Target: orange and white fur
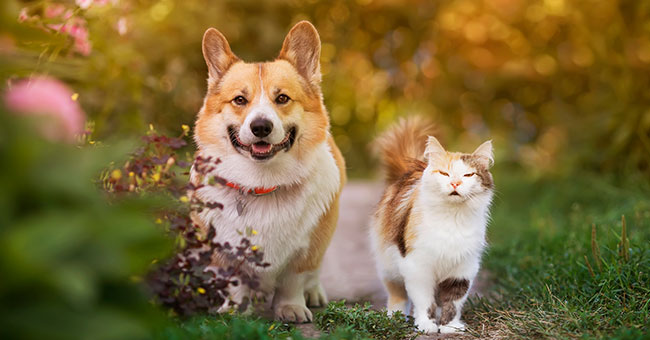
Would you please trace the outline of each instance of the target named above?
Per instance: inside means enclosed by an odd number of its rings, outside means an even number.
[[[232,185],[206,185],[191,194],[205,202],[221,202],[224,209],[204,210],[193,215],[193,220],[205,229],[211,226],[216,229],[216,240],[236,245],[242,237],[240,233],[248,227],[258,231],[250,240],[264,252],[264,260],[272,265],[266,268],[245,268],[260,277],[262,291],[273,297],[272,306],[276,318],[284,321],[297,322],[311,321],[312,315],[307,306],[322,306],[328,301],[319,280],[319,266],[337,224],[339,195],[345,180],[344,160],[329,131],[329,116],[323,103],[320,85],[320,39],[315,28],[309,22],[300,22],[287,34],[278,58],[271,62],[249,63],[242,61],[233,54],[225,37],[214,28],[207,29],[203,38],[203,52],[209,71],[207,94],[195,125],[195,140],[198,147],[197,156],[217,158],[221,161],[209,176],[200,176],[192,169],[191,180],[195,183],[201,180],[208,184],[208,177],[217,176]],[[231,299],[237,303],[252,293],[241,284],[231,291]],[[228,266],[227,260],[215,254],[213,262],[214,266]],[[264,195],[257,195],[249,190],[261,191]]]
[[[486,244],[485,234],[493,192],[493,181],[489,169],[493,161],[491,141],[487,141],[470,154],[447,152],[435,137],[431,137],[431,125],[418,116],[402,121],[384,134],[376,141],[387,175],[387,187],[373,219],[371,236],[376,256],[378,270],[388,293],[387,309],[391,312],[400,311],[406,314],[408,300],[412,302],[414,320],[419,329],[427,333],[450,333],[464,331],[465,325],[460,319],[462,307],[467,297],[469,289],[479,270],[481,256]]]

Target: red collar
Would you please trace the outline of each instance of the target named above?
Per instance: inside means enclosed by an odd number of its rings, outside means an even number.
[[[256,187],[248,190],[246,191],[244,188],[237,184],[231,182],[225,181],[224,185],[229,187],[240,191],[243,192],[257,196],[261,196],[273,193],[274,192],[278,189],[278,186],[274,186],[269,188],[260,187]]]

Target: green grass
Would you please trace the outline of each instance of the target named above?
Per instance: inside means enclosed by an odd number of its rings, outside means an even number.
[[[646,328],[650,321],[650,190],[646,182],[628,180],[618,183],[610,179],[581,174],[572,177],[532,181],[522,177],[508,177],[496,182],[500,191],[496,200],[490,231],[490,249],[483,266],[490,271],[495,281],[495,293],[491,298],[472,300],[466,316],[473,328],[472,334],[480,337],[501,336],[519,338],[578,338],[589,339],[610,338],[627,339],[650,338]]]
[[[482,266],[492,274],[488,297],[471,299],[465,308],[464,317],[470,330],[463,338],[538,339],[650,339],[646,325],[650,323],[650,184],[630,178],[622,181],[585,174],[561,178],[531,179],[523,175],[500,176],[498,171],[496,178],[498,190],[489,231],[490,247]],[[325,310],[315,314],[315,325],[326,334],[320,339],[408,339],[414,335],[412,325],[402,318],[391,318],[384,314],[358,305],[349,309],[341,302],[332,302]],[[226,316],[217,318],[196,318],[171,327],[161,334],[160,339],[210,338],[221,339],[305,339],[301,334],[290,326],[265,320]],[[625,216],[625,233],[621,216]]]
[[[388,317],[386,310],[379,311],[371,310],[369,303],[363,306],[357,305],[350,307],[345,307],[345,301],[339,302],[331,302],[325,310],[316,314],[314,322],[318,329],[329,332],[338,328],[343,328],[349,330],[354,331],[358,336],[384,340],[405,339],[414,339],[417,335],[415,327],[411,318],[406,318],[399,312]]]
[[[255,317],[246,317],[238,315],[221,315],[219,316],[199,316],[186,320],[177,322],[160,331],[155,338],[159,340],[209,339],[252,340],[269,340],[273,339],[302,340],[308,339],[291,325]],[[370,339],[367,335],[368,333],[355,330],[351,327],[335,326],[318,338],[320,340],[336,340],[340,339],[355,340],[363,340]]]

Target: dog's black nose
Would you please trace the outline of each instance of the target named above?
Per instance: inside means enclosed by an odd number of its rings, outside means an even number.
[[[262,138],[267,136],[272,132],[273,128],[273,123],[269,120],[262,118],[258,118],[254,120],[250,123],[250,128],[253,134],[257,137]]]

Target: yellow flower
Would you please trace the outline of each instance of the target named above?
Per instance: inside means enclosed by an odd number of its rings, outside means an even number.
[[[182,202],[185,203],[189,202],[189,198],[186,196],[182,196],[178,199]]]
[[[71,95],[71,99],[74,101],[77,101],[79,97],[79,94],[78,93],[74,93]]]
[[[252,232],[251,230],[252,235],[256,235],[259,233],[257,231],[253,229]]]
[[[115,180],[117,180],[121,179],[122,175],[121,170],[117,169],[116,169],[111,172],[111,178]]]
[[[158,182],[159,181],[161,177],[160,173],[156,173],[152,174],[152,179],[156,182]]]
[[[134,175],[135,175],[133,171],[129,172],[128,176],[129,174],[129,177],[134,177]]]
[[[252,251],[255,251],[259,249],[260,248],[256,245],[253,245],[251,248]]]
[[[154,127],[153,124],[149,124],[149,129],[150,131],[154,131]]]
[[[200,294],[205,294],[206,292],[206,290],[204,288],[200,287],[198,289],[197,287],[197,292]]]
[[[268,331],[270,331],[274,329],[275,328],[275,324],[272,324],[268,329]]]
[[[162,224],[162,220],[159,218],[158,217],[155,221],[156,224]]]
[[[188,133],[190,129],[188,125],[183,124],[182,127],[181,125],[183,131],[185,132],[183,133]]]

